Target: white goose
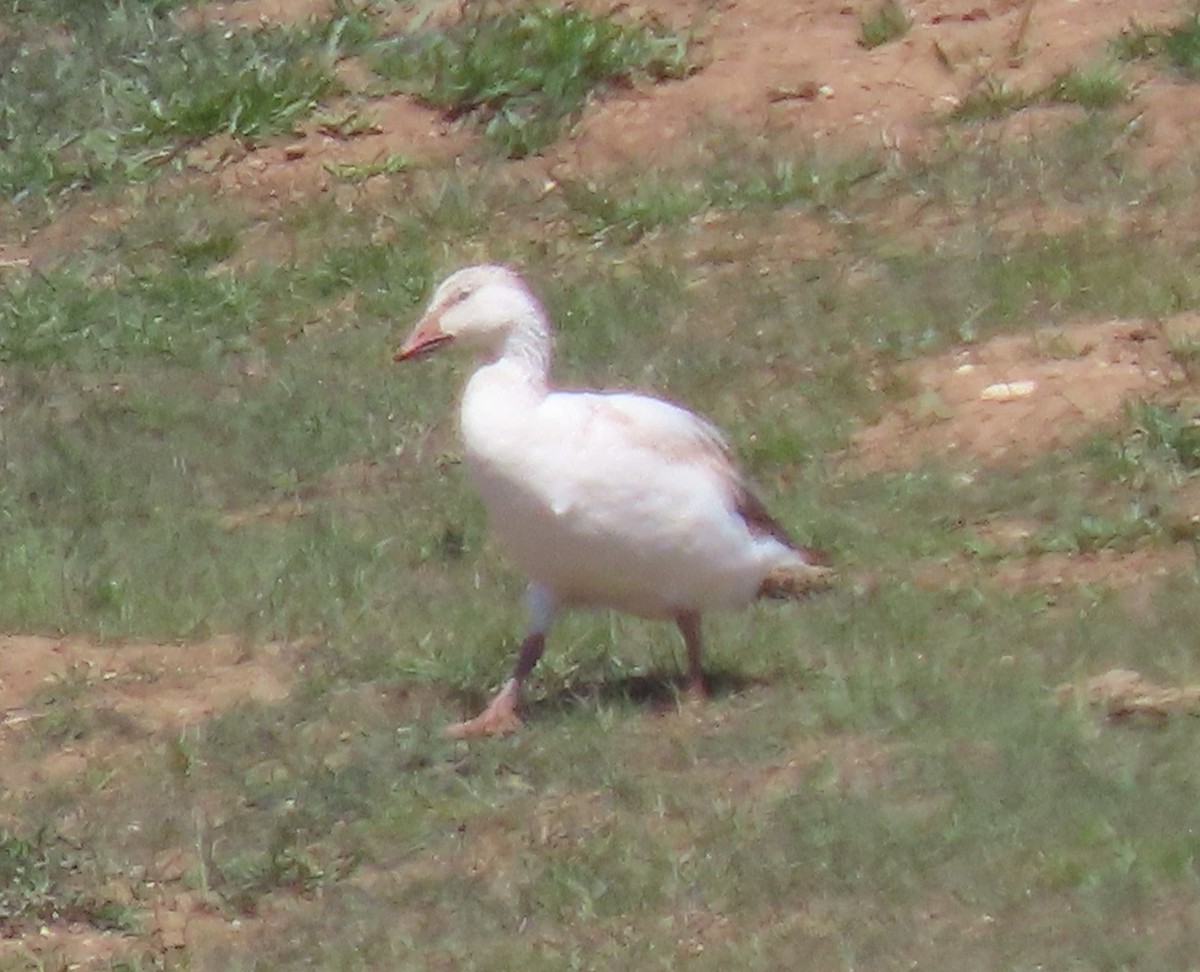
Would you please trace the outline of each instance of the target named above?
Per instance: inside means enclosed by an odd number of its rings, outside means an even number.
[[[647,618],[674,619],[682,634],[688,654],[690,691],[705,694],[701,655],[700,612],[707,609],[736,607],[762,596],[798,596],[825,585],[829,572],[818,552],[794,544],[746,486],[718,429],[694,414],[659,399],[631,393],[551,390],[548,378],[551,356],[551,327],[542,306],[514,270],[498,265],[479,265],[456,271],[436,289],[427,310],[394,358],[404,361],[455,341],[481,348],[485,363],[468,380],[459,415],[467,463],[502,546],[527,575],[529,624],[513,674],[480,716],[449,728],[451,738],[504,734],[521,726],[517,711],[522,684],[540,658],[550,624],[560,607],[609,607]]]

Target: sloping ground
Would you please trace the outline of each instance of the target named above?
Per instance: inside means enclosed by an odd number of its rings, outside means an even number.
[[[576,131],[529,165],[588,176],[618,165],[666,165],[695,150],[695,136],[725,125],[740,139],[768,138],[775,144],[831,143],[836,152],[883,145],[908,153],[941,139],[937,125],[973,91],[986,84],[1033,91],[1068,69],[1088,66],[1102,58],[1110,41],[1133,22],[1148,28],[1177,22],[1179,6],[1169,0],[1140,4],[1136,11],[1115,0],[1088,5],[1086,17],[1072,0],[1037,0],[1024,34],[1019,31],[1027,4],[1021,0],[923,3],[913,11],[913,27],[902,39],[867,51],[859,45],[860,8],[833,0],[785,6],[766,0],[741,0],[719,5],[661,0],[632,10],[634,16],[655,16],[677,28],[694,31],[701,69],[683,81],[605,96],[590,107]],[[306,127],[299,142],[265,148],[231,164],[252,174],[229,173],[222,187],[252,188],[263,174],[267,192],[279,191],[274,181],[324,191],[330,186],[320,164],[329,161],[357,164],[395,152],[410,158],[441,158],[467,150],[470,137],[402,96],[370,98],[362,107],[378,128],[348,140],[322,135],[319,124]],[[1153,164],[1169,164],[1200,130],[1200,94],[1152,70],[1132,69],[1146,136],[1141,152]],[[290,5],[284,0],[251,0],[217,5],[205,17],[242,24],[278,20]],[[364,87],[365,75],[347,64],[342,75],[352,94]],[[297,17],[311,17],[321,4],[291,1]]]
[[[1071,0],[1036,1],[1019,55],[1012,54],[1026,4],[1019,1],[921,3],[907,36],[869,51],[858,45],[860,9],[832,0],[816,0],[796,7],[763,0],[740,0],[719,6],[661,1],[638,8],[640,13],[695,32],[700,70],[682,81],[607,95],[591,104],[573,135],[511,168],[544,178],[586,177],[618,168],[668,166],[712,150],[711,134],[724,128],[738,142],[802,147],[826,145],[832,155],[883,147],[910,156],[940,143],[944,119],[973,91],[988,84],[1032,91],[1064,71],[1093,64],[1134,17],[1127,5],[1112,0],[1087,6],[1086,17]],[[345,189],[354,200],[387,177],[344,188],[334,172],[338,166],[368,167],[393,157],[411,163],[473,155],[478,135],[402,95],[367,96],[370,73],[350,60],[339,67],[348,94],[329,103],[322,118],[302,124],[293,136],[250,146],[221,135],[189,152],[187,183],[200,182],[269,219],[296,202]],[[1200,89],[1178,83],[1152,68],[1133,65],[1127,71],[1134,80],[1138,157],[1149,166],[1178,165],[1182,150],[1200,135]],[[83,203],[22,244],[0,240],[0,261],[39,264],[83,231],[111,228],[121,215]],[[204,6],[203,20],[243,25],[313,18],[329,5],[318,0],[237,0]],[[998,123],[1017,140],[1061,123],[1061,112],[1032,110]],[[1139,4],[1135,22],[1148,28],[1176,23],[1179,5],[1168,0]],[[351,126],[329,123],[353,115]]]

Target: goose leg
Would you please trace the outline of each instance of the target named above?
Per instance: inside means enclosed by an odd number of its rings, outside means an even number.
[[[707,697],[708,690],[701,662],[702,637],[699,613],[694,611],[680,612],[675,619],[685,643],[688,660],[688,693],[699,698]]]
[[[517,712],[523,682],[536,665],[544,650],[546,633],[557,610],[557,603],[553,596],[541,586],[531,584],[525,593],[530,619],[528,630],[522,644],[513,674],[481,714],[472,719],[448,726],[446,736],[452,739],[464,739],[511,734],[521,728],[522,722]]]

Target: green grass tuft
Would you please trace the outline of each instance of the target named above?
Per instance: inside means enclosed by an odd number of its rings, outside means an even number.
[[[322,48],[302,34],[266,29],[253,32],[201,31],[163,50],[155,60],[146,62],[143,76],[129,78],[125,96],[130,103],[132,131],[148,140],[200,139],[219,132],[249,138],[287,130],[300,118],[311,111],[333,82]]]
[[[65,189],[147,177],[174,157],[183,143],[224,131],[247,139],[287,130],[306,114],[334,84],[332,65],[341,50],[360,41],[348,26],[358,22],[351,13],[307,29],[275,28],[229,31],[215,27],[188,30],[160,14],[158,7],[125,0],[119,3],[90,5],[91,14],[68,19],[61,37],[49,45],[30,28],[0,37],[0,62],[6,63],[5,84],[0,92],[0,195],[16,200],[35,199]]]
[[[1132,22],[1113,43],[1113,48],[1118,57],[1127,60],[1147,60],[1165,57],[1172,65],[1186,76],[1194,79],[1200,77],[1200,14],[1195,13],[1176,26],[1168,29],[1151,29]]]
[[[1057,75],[1041,89],[1028,91],[1013,88],[994,75],[987,75],[966,96],[950,116],[953,121],[968,122],[995,120],[1037,105],[1056,104],[1074,104],[1092,111],[1110,109],[1128,100],[1129,90],[1118,66],[1102,63],[1088,68],[1073,68]]]
[[[981,121],[998,119],[1025,108],[1037,101],[1036,96],[1010,87],[993,75],[986,75],[982,82],[971,90],[950,115],[953,120],[963,122]]]
[[[1078,68],[1057,75],[1046,87],[1043,97],[1050,102],[1076,104],[1090,110],[1109,109],[1129,99],[1129,90],[1118,69],[1113,65],[1102,64],[1089,68]]]
[[[1180,25],[1167,31],[1163,43],[1163,48],[1165,53],[1175,66],[1188,76],[1193,78],[1200,77],[1200,14],[1196,14]]]
[[[1200,469],[1200,418],[1194,408],[1174,408],[1151,402],[1143,401],[1131,405],[1130,412],[1135,427],[1134,436],[1144,442],[1146,448],[1164,455],[1188,472]]]
[[[592,239],[629,244],[656,230],[683,225],[693,218],[712,212],[766,211],[805,204],[833,205],[845,197],[851,188],[872,178],[883,169],[878,161],[869,155],[828,162],[814,155],[807,157],[773,157],[745,160],[733,167],[718,159],[709,168],[682,175],[677,171],[650,171],[620,178],[615,186],[592,181],[567,181],[561,186],[568,210],[580,233]]]
[[[58,922],[83,922],[100,929],[128,932],[137,928],[136,910],[126,905],[97,896],[85,889],[89,860],[84,852],[73,849],[64,841],[45,830],[30,839],[7,830],[0,830],[0,934],[7,938]]]
[[[176,244],[182,267],[176,272],[134,274],[113,282],[93,282],[67,270],[38,276],[10,287],[8,300],[0,310],[0,363],[42,367],[69,362],[74,366],[111,366],[116,361],[146,355],[188,364],[248,348],[258,335],[260,303],[253,289],[234,277],[197,275],[193,269],[231,253],[233,241],[223,235],[195,243]]]
[[[1119,59],[1128,61],[1147,60],[1161,56],[1163,52],[1166,31],[1144,27],[1135,21],[1130,23],[1111,44],[1112,51]]]
[[[1126,431],[1116,439],[1109,435],[1097,436],[1092,445],[1092,453],[1104,468],[1116,479],[1129,485],[1145,497],[1145,503],[1157,513],[1167,513],[1161,507],[1171,508],[1170,491],[1200,470],[1200,418],[1194,404],[1168,404],[1140,399],[1127,405]],[[1178,533],[1181,524],[1176,523],[1172,528]]]
[[[907,34],[912,24],[912,18],[900,0],[885,0],[868,14],[864,14],[860,22],[860,30],[859,45],[865,48],[871,49],[898,39]]]
[[[510,158],[532,154],[552,142],[597,89],[630,84],[641,79],[658,80],[681,77],[689,71],[686,39],[654,28],[623,24],[579,10],[530,5],[494,15],[470,16],[447,28],[405,36],[376,52],[372,63],[380,73],[399,82],[452,117],[476,117],[490,139]]]

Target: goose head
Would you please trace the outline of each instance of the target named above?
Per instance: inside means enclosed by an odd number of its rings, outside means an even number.
[[[523,281],[512,269],[498,265],[479,265],[457,270],[437,287],[424,313],[407,339],[393,357],[398,361],[408,360],[452,343],[460,343],[476,347],[488,358],[499,358],[515,345],[549,345],[549,332],[544,310]]]

